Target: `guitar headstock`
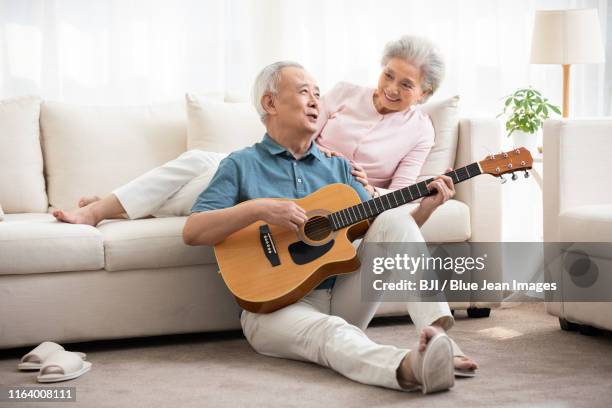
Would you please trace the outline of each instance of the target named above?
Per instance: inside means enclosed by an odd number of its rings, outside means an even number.
[[[525,171],[532,168],[533,159],[529,150],[524,147],[520,147],[506,152],[488,156],[487,158],[479,162],[482,172],[498,177],[508,173],[513,173],[519,171]],[[517,176],[513,176],[514,179]]]

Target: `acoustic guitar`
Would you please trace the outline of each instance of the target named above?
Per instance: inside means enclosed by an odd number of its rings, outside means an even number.
[[[383,212],[432,194],[427,187],[432,178],[363,202],[354,189],[346,184],[330,184],[301,199],[293,200],[306,211],[308,219],[297,232],[275,225],[269,225],[260,220],[232,234],[214,247],[221,274],[227,286],[241,307],[254,313],[269,313],[298,301],[330,276],[353,272],[359,268],[360,263],[352,241],[364,235],[368,228],[370,221]],[[454,170],[446,174],[456,184],[483,174],[501,177],[505,174],[512,173],[512,180],[516,179],[518,171],[525,171],[526,178],[533,161],[529,151],[522,147],[507,152],[489,156],[485,159]]]

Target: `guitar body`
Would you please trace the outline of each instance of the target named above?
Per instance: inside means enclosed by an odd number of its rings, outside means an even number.
[[[352,272],[359,268],[360,263],[351,241],[365,234],[369,226],[369,221],[383,212],[431,194],[427,185],[435,179],[431,178],[362,203],[358,195],[350,186],[342,184],[331,184],[301,199],[294,201],[306,210],[308,219],[298,232],[262,222],[257,222],[229,236],[214,248],[223,279],[241,307],[254,313],[269,313],[296,302],[330,276]],[[523,147],[496,155],[492,155],[485,159],[451,171],[444,174],[456,184],[482,174],[487,174],[498,177],[521,170],[525,171],[531,168],[533,160],[529,151]]]
[[[359,268],[360,263],[352,241],[365,233],[369,225],[367,220],[332,232],[322,239],[312,240],[304,233],[304,226],[298,233],[275,225],[268,225],[260,221],[234,233],[215,246],[215,254],[225,283],[241,307],[254,313],[269,313],[296,302],[307,294],[330,276],[352,272]],[[293,200],[304,209],[314,225],[321,221],[321,216],[361,203],[359,196],[350,186],[342,184],[331,184],[301,199]],[[269,249],[276,253],[271,255],[265,251]]]

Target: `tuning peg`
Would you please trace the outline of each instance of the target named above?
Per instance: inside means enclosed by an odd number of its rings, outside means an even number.
[[[529,174],[527,170],[525,170],[524,173],[524,178],[529,178]]]
[[[517,180],[518,177],[516,173],[513,173],[511,177],[513,181]]]
[[[505,184],[507,181],[507,179],[502,176],[500,176],[501,182],[501,184]]]

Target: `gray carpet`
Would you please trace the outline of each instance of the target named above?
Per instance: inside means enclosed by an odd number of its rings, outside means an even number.
[[[86,343],[67,345],[66,349],[86,352],[93,363],[92,371],[80,378],[60,384],[77,388],[77,402],[62,404],[69,407],[255,407],[291,407],[296,406],[337,407],[392,407],[397,406],[456,407],[612,407],[612,336],[608,333],[594,337],[587,337],[574,332],[561,332],[556,318],[546,314],[542,304],[526,303],[512,308],[495,310],[489,319],[468,319],[463,312],[458,312],[456,325],[450,332],[466,353],[477,359],[481,366],[476,378],[459,380],[451,391],[428,396],[417,393],[405,393],[355,383],[329,370],[312,364],[278,359],[257,355],[239,332],[187,335]],[[417,339],[414,327],[406,318],[384,318],[375,320],[366,333],[375,341],[407,347]],[[0,384],[37,386],[35,374],[16,371],[17,359],[30,349],[0,350]],[[53,403],[0,403],[3,407],[53,407],[62,405]]]

